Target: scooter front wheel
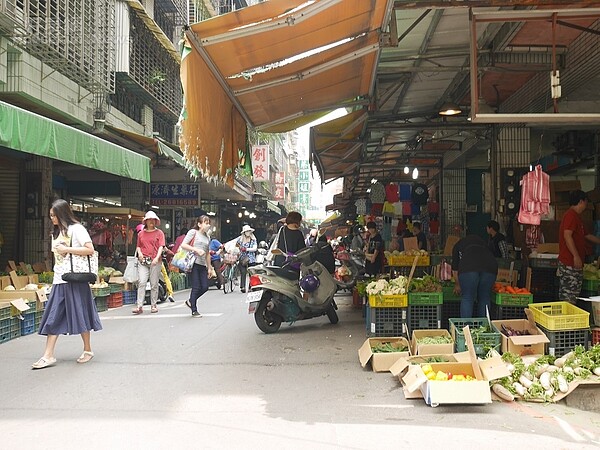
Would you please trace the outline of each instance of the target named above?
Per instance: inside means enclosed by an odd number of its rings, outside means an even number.
[[[274,333],[278,331],[280,327],[282,322],[282,318],[276,314],[270,312],[267,307],[270,299],[267,297],[263,296],[259,303],[254,315],[256,324],[260,330],[267,334]]]
[[[337,324],[339,321],[335,306],[332,304],[327,311],[327,316],[331,324]]]

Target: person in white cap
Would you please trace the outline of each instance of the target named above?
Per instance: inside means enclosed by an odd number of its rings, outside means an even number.
[[[143,221],[144,228],[138,233],[137,244],[135,255],[138,259],[138,280],[137,303],[136,307],[132,312],[137,315],[143,313],[143,307],[147,282],[149,279],[151,289],[150,293],[151,307],[151,313],[158,313],[157,305],[159,285],[159,275],[161,271],[162,263],[162,253],[165,246],[165,238],[164,233],[156,227],[160,224],[160,220],[154,211],[148,211],[145,215]]]
[[[236,244],[240,251],[239,263],[240,275],[240,288],[242,293],[246,292],[247,267],[256,264],[256,252],[258,248],[257,240],[254,234],[253,234],[255,230],[251,226],[247,224],[243,226],[240,236],[237,241]]]

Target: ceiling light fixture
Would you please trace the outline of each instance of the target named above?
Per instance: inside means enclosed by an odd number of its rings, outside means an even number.
[[[439,111],[439,114],[445,116],[451,116],[460,114],[462,111],[460,107],[456,103],[448,101],[444,103],[441,107]]]
[[[416,179],[415,180],[418,178],[419,174],[418,168],[415,167],[412,173],[412,179]]]
[[[404,169],[404,174],[409,174],[410,170],[408,166],[405,166]]]

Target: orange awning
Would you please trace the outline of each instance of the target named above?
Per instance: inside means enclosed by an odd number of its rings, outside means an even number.
[[[367,111],[359,110],[350,114],[310,128],[310,158],[315,164],[323,182],[350,175],[360,163],[364,146],[361,137],[367,118]]]
[[[182,58],[182,74],[185,108],[182,118],[182,148],[188,160],[197,160],[202,172],[222,177],[230,162],[224,160],[219,173],[218,160],[212,168],[212,161],[224,153],[227,158],[238,151],[227,146],[237,143],[231,136],[240,136],[238,116],[251,126],[266,132],[283,132],[297,128],[345,104],[368,99],[372,92],[379,49],[379,36],[393,4],[391,0],[318,0],[311,2],[301,0],[270,0],[192,25],[186,32],[189,53]]]

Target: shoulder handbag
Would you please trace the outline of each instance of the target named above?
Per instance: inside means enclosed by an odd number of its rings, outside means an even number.
[[[171,264],[176,267],[180,270],[187,273],[191,271],[195,262],[196,256],[197,256],[194,252],[185,250],[180,247],[176,254],[172,258]],[[191,246],[193,246],[195,238],[195,234],[189,244]]]
[[[70,267],[71,271],[63,274],[62,279],[63,281],[72,282],[91,283],[96,282],[98,270],[98,252],[94,251],[93,255],[80,255],[70,254]],[[72,236],[69,244],[72,246]]]

